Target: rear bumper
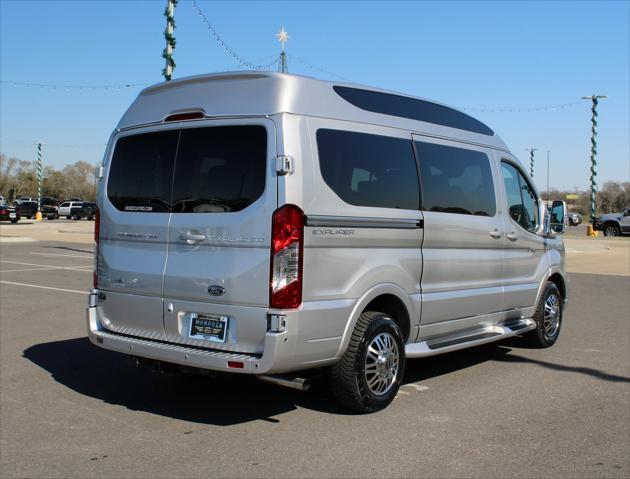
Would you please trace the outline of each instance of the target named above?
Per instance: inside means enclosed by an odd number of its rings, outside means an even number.
[[[351,303],[343,301],[318,302],[317,308],[307,303],[300,311],[281,312],[286,316],[286,330],[282,332],[269,332],[265,334],[262,354],[247,354],[195,347],[116,333],[104,328],[99,318],[99,308],[97,300],[97,291],[89,293],[87,313],[88,336],[91,343],[102,348],[140,357],[198,368],[226,372],[248,374],[274,374],[323,366],[334,363],[337,359],[337,354],[341,340],[341,335],[350,311]],[[339,319],[339,335],[325,338],[309,339],[318,328],[312,325],[321,324],[322,315],[331,313]]]

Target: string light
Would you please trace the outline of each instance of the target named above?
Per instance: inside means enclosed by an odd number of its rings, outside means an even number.
[[[46,89],[73,90],[118,90],[141,87],[150,85],[152,83],[132,83],[124,84],[102,85],[75,85],[57,84],[47,83],[25,82],[21,82],[5,80],[0,80],[0,84],[8,85],[16,87],[26,87]]]
[[[193,0],[193,6],[196,10],[199,16],[206,25],[213,37],[222,48],[240,64],[251,69],[260,70],[268,69],[278,63],[279,59],[277,58],[266,64],[261,65],[248,61],[238,54],[231,48],[229,47],[214,27],[209,21],[195,0]]]
[[[6,141],[26,145],[36,145],[41,143],[47,147],[58,148],[104,148],[106,144],[73,144],[75,145],[49,143],[38,141],[32,141],[24,140],[2,137],[2,142]]]
[[[515,108],[473,108],[465,107],[459,109],[466,111],[493,112],[528,112],[545,111],[562,109],[569,108],[573,107],[577,105],[584,104],[587,100],[578,101],[569,103],[554,105],[533,107]]]
[[[299,58],[292,54],[287,53],[288,57],[304,65],[313,70],[315,70],[330,76],[341,80],[347,82],[352,82],[352,80],[346,78],[324,69]]]

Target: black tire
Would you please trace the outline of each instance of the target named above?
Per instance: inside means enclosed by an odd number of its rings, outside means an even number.
[[[605,223],[602,228],[603,232],[604,232],[604,236],[621,236],[621,231],[618,225],[614,223]]]
[[[93,217],[92,216],[88,216],[87,219],[88,221],[92,221]]]
[[[559,336],[562,324],[563,308],[563,298],[557,286],[552,282],[548,281],[545,285],[540,300],[533,317],[536,323],[536,328],[522,336],[527,346],[535,348],[545,348],[553,346],[557,340]],[[557,317],[557,322],[554,321],[553,317]]]
[[[364,413],[371,413],[385,408],[393,401],[399,389],[404,375],[405,363],[404,341],[399,326],[388,316],[379,312],[366,311],[362,313],[355,327],[348,347],[341,359],[331,370],[331,385],[333,394],[342,405],[352,410]],[[368,359],[369,348],[378,337],[390,342],[389,350],[392,354],[386,357],[379,356],[381,363],[373,359],[375,355],[372,351]],[[379,367],[388,378],[379,380]],[[384,388],[382,393],[378,393],[373,390],[380,387]],[[368,374],[371,378],[370,383],[376,379],[375,385],[370,385],[368,381]],[[373,365],[367,367],[368,360],[372,361]],[[372,372],[366,372],[369,368]]]
[[[70,220],[72,217],[73,216],[68,215],[67,214],[66,219]]]
[[[20,220],[16,219],[11,219],[10,222],[15,224],[16,223]]]

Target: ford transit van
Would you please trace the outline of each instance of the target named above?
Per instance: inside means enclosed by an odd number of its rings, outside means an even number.
[[[367,87],[334,83],[282,73],[242,72],[189,77],[148,87],[139,94],[112,134],[99,175],[94,288],[89,296],[88,334],[94,345],[146,360],[208,370],[256,375],[261,379],[302,389],[309,383],[299,372],[314,368],[328,369],[334,394],[346,407],[365,412],[380,410],[392,402],[404,377],[405,360],[430,356],[516,336],[536,347],[549,347],[557,341],[568,296],[562,239],[566,206],[556,201],[549,213],[529,175],[493,129],[465,113],[439,103]]]

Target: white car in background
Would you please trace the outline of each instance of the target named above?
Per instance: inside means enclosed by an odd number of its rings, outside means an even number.
[[[83,204],[83,202],[77,201],[67,201],[61,203],[58,208],[58,216],[61,217],[65,216],[67,219],[71,219],[71,209],[77,207],[81,207]]]

